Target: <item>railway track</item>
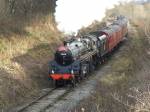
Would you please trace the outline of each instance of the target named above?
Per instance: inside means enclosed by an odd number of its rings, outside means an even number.
[[[68,92],[72,90],[69,88],[54,88],[50,90],[45,94],[35,100],[21,108],[22,109],[19,109],[15,112],[42,112],[53,105],[54,104],[62,98],[68,94],[66,93],[70,93]]]
[[[101,70],[96,70],[96,71],[91,74],[93,74],[92,77],[89,76],[86,78],[90,77],[90,79],[89,80],[85,80],[81,83],[79,83],[80,86],[76,85],[78,86],[75,88],[66,87],[62,88],[54,88],[50,90],[40,97],[28,104],[20,109],[15,110],[10,112],[52,112],[57,112],[61,111],[64,107],[61,107],[61,105],[67,105],[67,107],[65,107],[70,109],[72,107],[69,107],[71,105],[76,105],[76,102],[78,102],[84,97],[89,95],[92,90],[93,92],[93,88],[95,88],[96,81],[95,80],[99,78],[103,75],[108,71],[109,71],[110,67],[111,66],[105,65],[101,67]],[[62,112],[66,112],[64,111],[62,111]],[[60,108],[57,108],[58,107]]]

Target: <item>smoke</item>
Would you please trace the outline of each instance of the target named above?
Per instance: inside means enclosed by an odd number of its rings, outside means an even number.
[[[58,28],[62,31],[66,32],[67,33],[71,32],[75,32],[83,26],[87,26],[93,22],[91,21],[97,20],[101,20],[105,15],[105,10],[113,7],[114,5],[119,3],[119,0],[85,0],[58,0],[57,3],[56,12],[55,14],[56,20],[58,23]],[[129,0],[120,0],[123,1],[131,1]]]

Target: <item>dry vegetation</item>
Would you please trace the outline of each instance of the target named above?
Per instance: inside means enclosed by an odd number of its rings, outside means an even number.
[[[109,60],[110,65],[111,63],[111,68],[109,72],[99,80],[99,84],[97,85],[95,93],[89,98],[82,101],[73,111],[82,112],[149,112],[150,110],[150,69],[149,71],[150,65],[150,45],[149,41],[150,35],[150,17],[148,11],[150,11],[150,4],[139,5],[130,3],[129,4],[123,3],[114,8],[107,11],[105,21],[108,17],[112,17],[118,14],[122,14],[128,17],[130,21],[129,30],[129,35],[128,40],[125,44],[124,48],[121,48],[124,50],[119,50],[119,53],[115,57],[113,56],[111,60]]]
[[[52,56],[54,49],[60,41],[60,32],[57,30],[54,15],[56,3],[55,4],[56,0],[0,0],[0,111],[13,105],[24,101],[24,99],[28,99],[36,94],[40,89],[44,87],[44,88],[48,86],[47,80],[48,66],[48,62]]]
[[[0,111],[13,105],[24,101],[24,99],[28,99],[33,96],[44,86],[44,87],[48,86],[47,79],[47,65],[48,61],[52,55],[55,47],[60,42],[60,38],[55,38],[60,36],[56,28],[56,25],[53,14],[55,10],[55,0],[1,0],[0,3],[0,71]],[[113,65],[109,73],[104,76],[99,82],[100,83],[97,87],[97,91],[93,95],[92,97],[82,102],[81,103],[77,110],[80,111],[80,107],[84,107],[86,111],[119,112],[132,111],[141,112],[145,111],[146,112],[150,111],[150,96],[149,87],[150,73],[149,68],[150,64],[149,60],[150,52],[149,40],[150,36],[150,16],[149,18],[150,5],[148,4],[143,5],[127,4],[123,3],[118,6],[115,6],[115,8],[107,11],[106,18],[109,16],[113,16],[117,14],[122,14],[128,17],[130,21],[132,26],[136,29],[137,32],[131,31],[130,34],[126,49],[120,53],[119,57],[114,58],[110,63]],[[96,30],[106,25],[105,23],[100,23],[95,21],[88,29],[84,28],[79,31],[81,35],[91,31],[92,30]],[[86,103],[87,100],[90,103]]]

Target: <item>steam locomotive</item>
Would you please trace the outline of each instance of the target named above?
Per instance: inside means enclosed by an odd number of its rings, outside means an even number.
[[[116,20],[114,20],[112,24],[100,30],[93,32],[91,32],[87,35],[85,35],[79,38],[73,38],[63,42],[65,43],[59,47],[56,51],[54,58],[55,59],[50,62],[49,69],[49,78],[51,78],[54,82],[56,87],[57,86],[58,86],[60,82],[69,81],[74,87],[76,84],[76,82],[84,78],[88,74],[94,70],[94,69],[98,64],[103,62],[105,57],[112,52],[112,51],[123,39],[128,33],[127,23],[127,19],[123,16],[118,16]]]

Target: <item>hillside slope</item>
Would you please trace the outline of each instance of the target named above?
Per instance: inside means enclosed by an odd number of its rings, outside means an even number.
[[[32,97],[37,94],[40,89],[48,87],[48,77],[47,79],[48,71],[48,63],[52,56],[53,52],[56,47],[61,41],[61,33],[57,30],[54,15],[56,4],[56,0],[1,0],[0,3],[0,111],[7,108],[18,104]]]

